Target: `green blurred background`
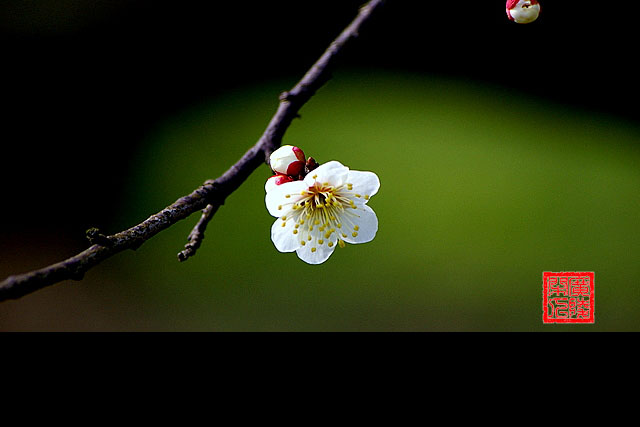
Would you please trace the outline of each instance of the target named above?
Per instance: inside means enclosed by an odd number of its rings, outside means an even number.
[[[373,242],[339,249],[321,266],[306,265],[293,254],[278,253],[268,238],[273,219],[264,207],[264,181],[271,173],[266,165],[259,168],[217,213],[196,256],[182,264],[175,259],[198,215],[163,231],[136,251],[122,253],[91,270],[82,282],[65,282],[17,300],[0,304],[0,330],[329,331],[602,331],[639,330],[640,278],[640,127],[634,113],[615,103],[622,94],[605,88],[622,82],[593,83],[592,99],[586,100],[538,89],[540,81],[558,85],[571,94],[583,93],[542,75],[533,88],[527,82],[509,85],[520,72],[510,71],[505,82],[439,69],[426,70],[412,62],[393,70],[389,52],[381,64],[370,64],[365,50],[336,70],[332,80],[304,107],[282,142],[296,145],[321,162],[337,159],[353,169],[375,171],[381,179],[381,190],[369,203],[379,217],[380,228]],[[76,219],[69,225],[26,222],[3,233],[0,268],[3,277],[60,260],[86,247],[80,234],[93,224],[111,232],[132,226],[207,180],[220,175],[256,141],[276,109],[278,93],[293,86],[302,73],[283,70],[267,77],[208,88],[208,96],[171,97],[172,103],[149,118],[142,114],[143,127],[130,126],[131,134],[113,147],[98,144],[81,160],[84,166],[102,152],[107,158],[95,172],[98,188],[113,179],[114,190],[105,193],[83,186]],[[596,271],[596,323],[592,325],[542,325],[542,271]],[[496,37],[511,28],[498,21],[489,34]],[[71,185],[78,177],[71,168],[65,193],[79,194]],[[372,37],[359,43],[372,43],[380,29],[371,26]],[[13,181],[16,194],[25,192],[25,184]],[[40,218],[50,205],[34,207]],[[90,136],[104,128],[87,125]],[[347,18],[354,13],[346,6],[341,9]],[[543,23],[529,31],[546,30]],[[549,57],[537,71],[550,66]]]

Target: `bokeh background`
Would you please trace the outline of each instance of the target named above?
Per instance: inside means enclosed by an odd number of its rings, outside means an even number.
[[[284,143],[298,145],[321,162],[335,159],[355,169],[376,171],[382,181],[381,191],[369,202],[381,221],[375,241],[339,250],[322,266],[307,266],[294,255],[277,253],[268,237],[272,219],[265,209],[263,183],[270,173],[265,164],[218,211],[196,256],[182,264],[176,258],[199,215],[183,220],[134,251],[126,251],[92,269],[81,282],[64,282],[0,306],[0,331],[605,331],[640,330],[640,135],[636,24],[617,7],[595,2],[543,1],[543,13],[535,24],[519,25],[507,21],[502,0],[464,3],[388,0],[385,8],[346,51],[331,80],[305,107],[285,136]],[[277,107],[278,93],[291,88],[356,13],[361,1],[267,2],[25,0],[0,3],[3,86],[0,137],[3,143],[0,277],[55,263],[88,247],[83,232],[94,225],[110,234],[138,223],[204,182],[221,174],[257,140]],[[542,271],[596,271],[596,323],[592,325],[542,325]]]

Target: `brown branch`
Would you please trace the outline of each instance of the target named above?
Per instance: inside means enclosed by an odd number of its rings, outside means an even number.
[[[201,218],[189,237],[189,242],[179,256],[185,259],[194,254],[203,239],[206,225],[227,197],[237,189],[255,169],[268,160],[271,153],[279,147],[285,132],[301,108],[330,77],[329,70],[346,43],[357,36],[362,26],[381,5],[385,0],[372,0],[362,6],[356,17],[330,45],[323,54],[296,85],[290,91],[281,93],[279,107],[258,142],[246,152],[238,162],[233,165],[219,178],[207,181],[189,195],[182,197],[169,206],[137,225],[119,233],[107,236],[102,234],[96,229],[88,229],[87,236],[93,245],[77,255],[55,264],[27,273],[11,276],[0,283],[0,301],[18,298],[45,287],[68,279],[81,280],[85,272],[104,260],[127,249],[136,249],[154,235],[196,212],[204,210]]]

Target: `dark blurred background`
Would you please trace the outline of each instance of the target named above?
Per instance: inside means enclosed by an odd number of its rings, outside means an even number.
[[[2,220],[0,224],[0,253],[3,277],[55,261],[85,247],[84,230],[90,227],[114,227],[128,193],[128,181],[138,165],[134,154],[155,127],[185,110],[239,89],[276,80],[292,86],[352,19],[363,1],[327,0],[320,2],[282,1],[267,2],[47,0],[1,1],[0,6],[0,43],[2,47],[2,126],[0,133],[4,149],[2,173]],[[607,114],[635,126],[640,118],[638,107],[637,23],[613,6],[594,1],[570,2],[549,0],[542,2],[542,14],[536,23],[520,26],[506,19],[503,1],[466,2],[389,0],[355,44],[349,45],[337,69],[360,70],[363,80],[369,71],[430,76],[486,84],[589,114]],[[211,140],[211,151],[225,147],[225,141]],[[214,175],[202,176],[191,184],[193,188]],[[246,141],[240,154],[260,136],[256,132],[254,140]],[[167,194],[167,204],[183,194]],[[518,111],[513,111],[504,120],[518,118]],[[152,214],[158,206],[140,207]],[[59,244],[70,252],[56,253]],[[266,124],[271,112],[259,118]],[[278,96],[274,90],[273,110]]]

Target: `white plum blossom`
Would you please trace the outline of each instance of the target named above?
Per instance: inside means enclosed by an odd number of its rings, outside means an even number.
[[[375,236],[378,229],[378,220],[376,214],[367,204],[370,198],[377,193],[381,183],[374,172],[351,170],[337,161],[331,161],[306,174],[304,180],[288,182],[270,188],[267,192],[265,200],[269,213],[277,218],[271,229],[271,238],[276,248],[281,252],[296,252],[299,258],[310,264],[320,264],[327,260],[337,246],[344,247],[346,242],[354,244],[370,242]]]

